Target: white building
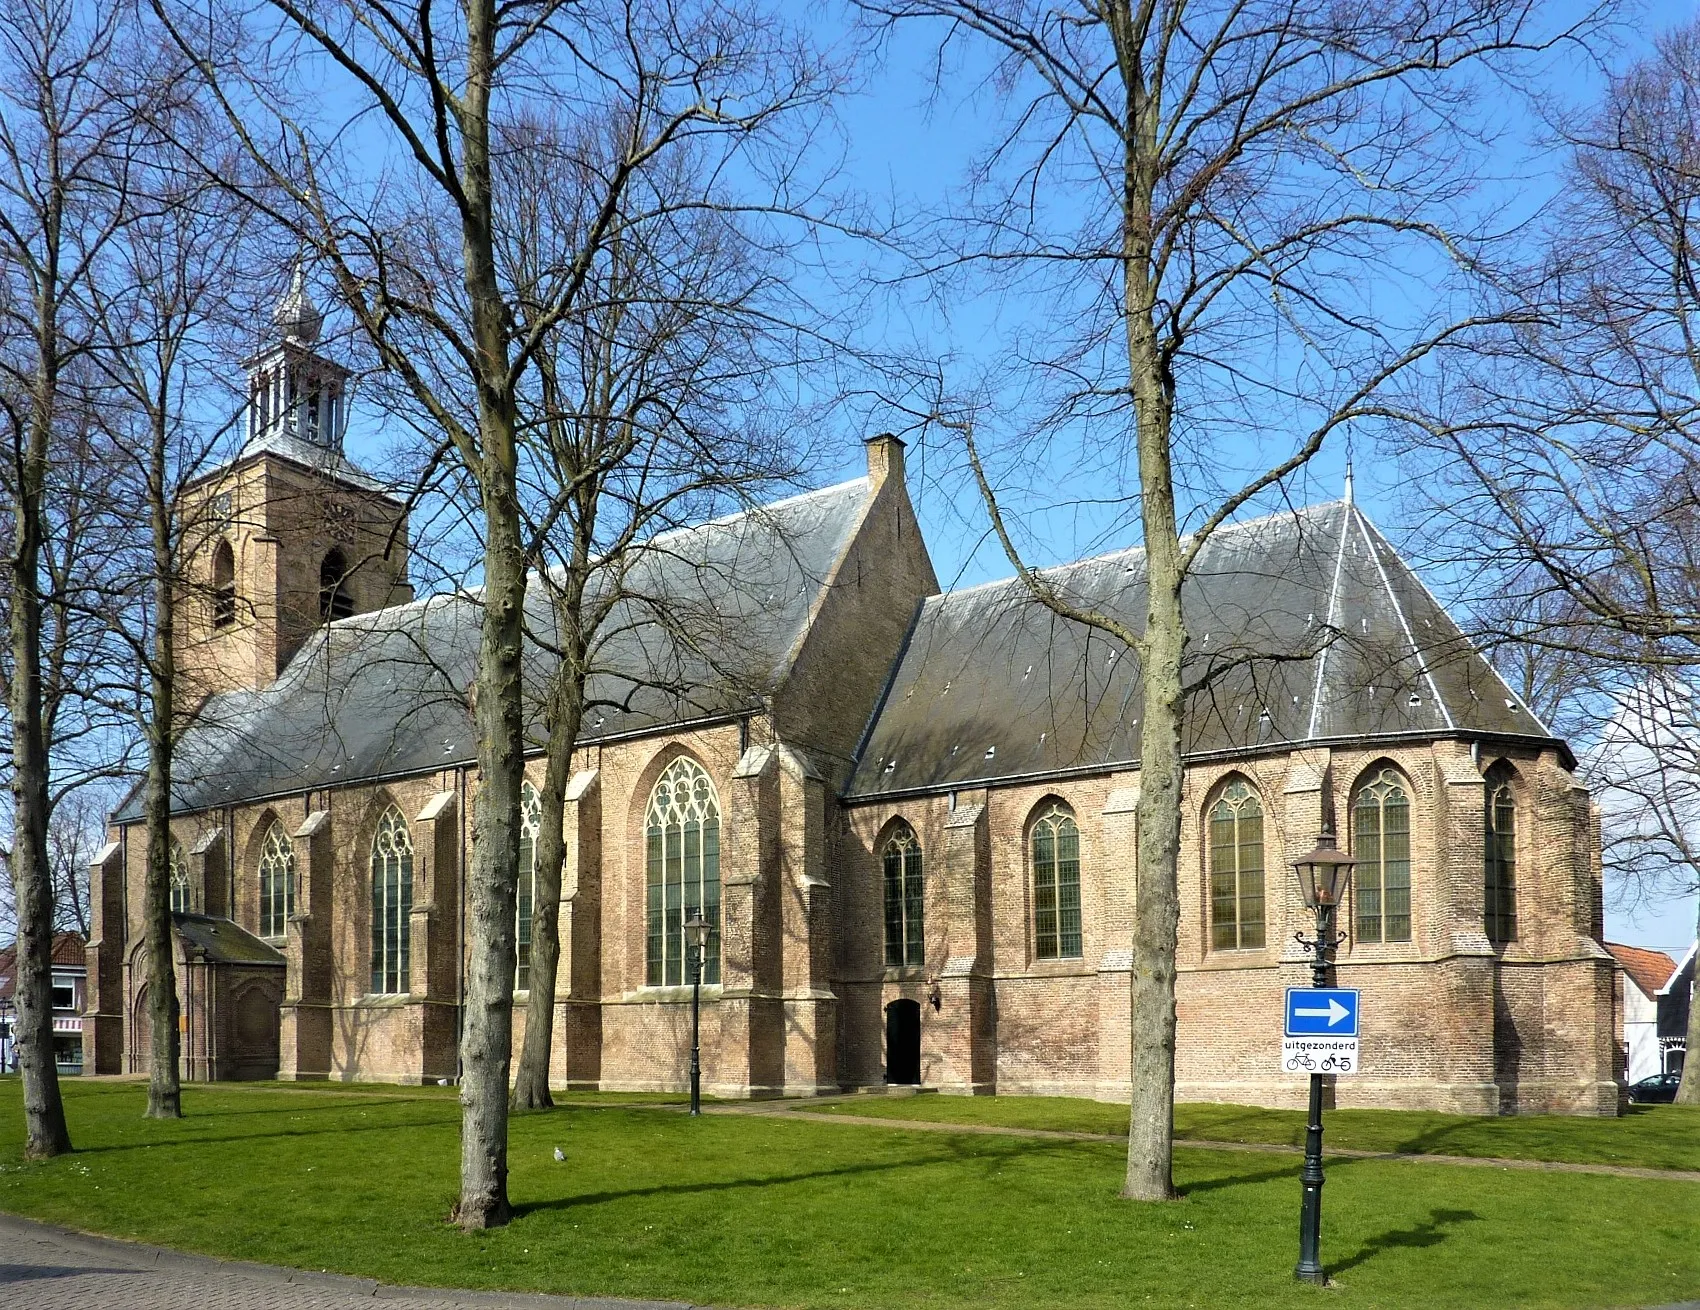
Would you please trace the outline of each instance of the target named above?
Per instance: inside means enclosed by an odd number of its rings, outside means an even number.
[[[1630,1083],[1664,1072],[1665,1064],[1659,1036],[1657,997],[1677,971],[1676,963],[1662,951],[1606,942],[1605,947],[1617,963],[1617,987],[1618,1041],[1625,1058],[1625,1078]]]

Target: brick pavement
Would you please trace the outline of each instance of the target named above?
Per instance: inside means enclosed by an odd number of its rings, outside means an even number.
[[[548,1296],[391,1287],[368,1280],[188,1255],[144,1245],[95,1237],[0,1214],[0,1307],[4,1310],[351,1310],[379,1303],[391,1310],[634,1310],[693,1310],[684,1303]]]

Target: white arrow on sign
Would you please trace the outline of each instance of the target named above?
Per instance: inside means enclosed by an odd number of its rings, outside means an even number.
[[[1349,1016],[1350,1010],[1333,998],[1329,998],[1326,1008],[1306,1008],[1295,1006],[1294,1013],[1296,1017],[1321,1017],[1326,1018],[1328,1026],[1332,1026]]]

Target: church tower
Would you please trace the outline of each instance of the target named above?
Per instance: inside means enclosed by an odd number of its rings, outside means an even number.
[[[270,342],[244,363],[248,381],[243,427],[246,439],[236,458],[188,484],[178,502],[187,575],[178,606],[175,646],[186,706],[208,694],[269,686],[320,625],[410,600],[406,511],[403,501],[343,454],[351,372],[316,349],[323,318],[306,291],[300,265],[275,308]]]

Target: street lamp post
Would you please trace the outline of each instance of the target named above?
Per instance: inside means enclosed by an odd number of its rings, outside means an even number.
[[[683,927],[684,936],[689,950],[692,967],[692,1035],[690,1077],[690,1116],[700,1116],[700,997],[704,958],[704,950],[710,931],[699,910],[692,910]]]
[[[1316,916],[1315,938],[1307,940],[1302,933],[1294,935],[1302,948],[1312,953],[1312,986],[1319,989],[1328,987],[1328,968],[1334,946],[1343,938],[1334,931],[1335,912],[1355,860],[1337,850],[1333,829],[1325,822],[1315,849],[1293,863],[1305,904]],[[1322,1073],[1312,1072],[1309,1077],[1309,1104],[1304,1161],[1301,1172],[1302,1191],[1299,1260],[1294,1273],[1298,1279],[1324,1285],[1327,1279],[1319,1257],[1321,1196],[1324,1179],[1322,1163]]]

